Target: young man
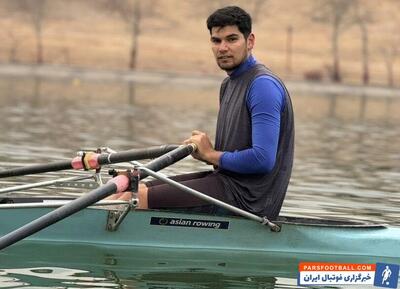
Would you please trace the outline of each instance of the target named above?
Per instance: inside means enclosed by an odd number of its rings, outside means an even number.
[[[191,137],[183,143],[195,143],[199,149],[192,156],[214,166],[214,171],[182,175],[172,178],[187,186],[250,212],[274,220],[278,215],[285,196],[292,169],[294,145],[294,124],[292,107],[289,94],[281,80],[263,65],[258,63],[252,55],[255,39],[251,29],[251,16],[241,8],[234,6],[228,6],[214,12],[206,21],[211,37],[211,46],[218,66],[228,74],[220,88],[220,105],[217,123],[215,146],[214,148],[205,132],[194,130]],[[218,212],[217,208],[204,201],[158,181],[153,181],[141,185],[138,192],[139,208],[177,208],[184,207],[211,213]],[[128,192],[120,196],[113,196],[125,199],[130,199],[132,194]]]

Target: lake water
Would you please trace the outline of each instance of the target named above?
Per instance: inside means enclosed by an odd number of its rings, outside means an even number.
[[[0,167],[7,168],[71,158],[81,149],[107,146],[116,150],[123,150],[170,143],[179,143],[190,135],[192,129],[198,129],[208,132],[213,138],[217,109],[218,82],[170,81],[163,79],[156,81],[138,82],[86,80],[75,78],[4,77],[0,78]],[[294,88],[292,95],[296,120],[296,148],[293,174],[281,215],[365,220],[400,225],[400,126],[400,97],[369,96],[356,94],[344,95],[298,92]],[[212,262],[212,256],[203,264],[191,264],[187,259],[171,267],[165,266],[165,258],[173,259],[168,252],[160,253],[163,257],[155,263],[141,267],[139,260],[146,259],[145,254],[124,259],[124,266],[118,267],[118,257],[106,258],[103,250],[85,249],[92,257],[74,263],[50,253],[49,249],[32,245],[27,249],[17,252],[7,267],[0,265],[0,288],[7,288],[241,288],[296,288],[296,269],[291,262],[278,268],[281,273],[273,272],[273,263],[269,262],[265,272],[248,264],[248,260],[232,261],[237,266],[233,272]],[[0,187],[10,186],[75,174],[59,172],[0,180]],[[170,174],[208,169],[206,165],[188,158],[163,171]],[[80,195],[78,190],[41,188],[23,192],[29,195]],[[78,256],[84,253],[77,251]]]

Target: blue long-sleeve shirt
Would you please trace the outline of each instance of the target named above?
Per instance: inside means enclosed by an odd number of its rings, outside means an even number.
[[[271,76],[263,75],[256,78],[250,86],[246,99],[246,104],[251,116],[252,130],[252,147],[241,151],[229,152],[224,152],[221,157],[219,163],[220,168],[231,171],[244,174],[267,173],[271,171],[275,165],[276,155],[278,147],[279,138],[281,113],[284,109],[285,103],[285,94],[284,89],[280,83]],[[230,79],[238,77],[244,72],[254,66],[257,62],[253,56],[250,57],[229,75]]]

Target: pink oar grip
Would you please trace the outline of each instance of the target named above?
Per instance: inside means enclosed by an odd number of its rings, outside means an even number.
[[[82,158],[78,156],[74,158],[73,158],[71,162],[71,164],[72,168],[76,170],[83,169],[83,167]]]
[[[71,162],[71,164],[72,168],[77,170],[86,168],[87,169],[98,169],[100,166],[98,161],[99,155],[100,154],[92,153],[88,153],[83,157],[83,161],[82,162],[82,157],[75,157]]]
[[[94,169],[98,169],[100,166],[98,162],[98,159],[99,155],[95,153],[86,153],[84,160],[86,168]]]
[[[116,193],[118,193],[125,192],[128,188],[130,184],[130,182],[129,177],[128,177],[124,175],[119,175],[109,180],[108,183],[110,182],[114,183],[117,187],[117,189]]]

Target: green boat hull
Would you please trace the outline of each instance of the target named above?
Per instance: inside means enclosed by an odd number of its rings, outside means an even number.
[[[108,230],[109,213],[108,209],[88,208],[73,215],[29,237],[22,242],[55,244],[60,243],[75,245],[90,245],[107,247],[111,246],[128,249],[140,247],[178,250],[201,251],[220,251],[254,254],[266,253],[271,254],[304,255],[312,255],[338,257],[369,258],[400,263],[400,228],[396,227],[355,225],[326,222],[315,220],[298,220],[284,219],[277,222],[281,227],[281,232],[273,232],[267,227],[254,221],[242,218],[147,210],[131,210],[115,230]],[[9,208],[0,210],[0,235],[4,235],[53,210],[52,208]],[[17,244],[3,250],[6,254]]]

